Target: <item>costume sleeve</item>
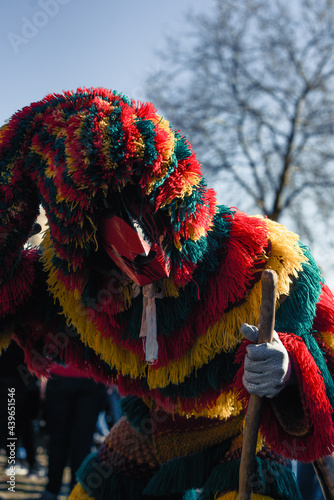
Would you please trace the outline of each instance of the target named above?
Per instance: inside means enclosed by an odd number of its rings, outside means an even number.
[[[15,268],[14,272],[10,273],[10,278],[6,281],[3,282],[0,288],[0,315],[2,319],[9,315],[13,315],[17,312],[18,308],[30,294],[32,289],[35,277],[35,263],[38,259],[38,251],[34,249],[26,249],[21,252],[19,264]]]
[[[7,348],[11,339],[14,330],[15,318],[20,318],[21,312],[21,307],[26,305],[32,292],[34,285],[36,272],[35,265],[38,259],[38,251],[34,249],[26,249],[21,252],[18,265],[12,269],[7,280],[2,282],[0,286],[0,351]]]
[[[6,347],[9,338],[8,331],[9,317],[16,314],[20,305],[24,303],[31,292],[34,279],[34,263],[38,257],[36,251],[23,249],[38,213],[39,203],[36,188],[29,174],[29,166],[25,164],[23,157],[17,153],[17,143],[23,145],[22,134],[15,135],[17,132],[14,119],[12,125],[6,125],[0,129],[0,260],[0,349]],[[24,125],[23,123],[21,131],[23,133]]]
[[[332,349],[334,342],[334,303],[333,296],[327,286],[323,285],[317,308],[312,331],[303,338],[297,335],[278,332],[281,340],[288,352],[293,368],[295,379],[293,384],[287,386],[276,398],[270,399],[265,398],[261,418],[260,430],[266,442],[278,453],[289,458],[304,461],[312,461],[320,457],[331,454],[334,450],[333,405],[333,379],[334,357]],[[240,398],[247,407],[249,395],[243,386],[242,379],[247,342],[242,343],[238,351],[237,360],[242,364],[236,376],[236,383]]]

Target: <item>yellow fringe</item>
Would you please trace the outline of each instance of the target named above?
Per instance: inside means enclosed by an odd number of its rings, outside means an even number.
[[[215,495],[215,500],[238,500],[238,493],[237,491],[233,491],[231,492],[223,493],[222,495],[216,496]],[[254,494],[253,492],[252,496],[252,500],[274,500],[273,497],[266,496],[262,495]]]
[[[53,283],[52,287],[51,292],[54,297],[58,297],[53,293],[53,289],[56,289],[58,284],[62,290],[63,286],[59,281],[57,271],[52,264],[52,260],[53,256],[58,254],[54,248],[52,243],[49,228],[44,233],[42,242],[41,243],[42,255],[42,259],[45,270],[49,273],[48,282]],[[87,280],[87,276],[84,274],[72,273],[68,276],[71,283],[75,282],[75,287],[73,292],[74,298],[79,299],[81,298],[81,295],[86,285]]]
[[[205,237],[207,233],[207,231],[205,228],[201,227],[197,227],[192,224],[188,224],[188,232],[191,240],[196,241],[197,241],[202,237],[204,236]]]
[[[163,280],[163,291],[166,297],[172,297],[176,298],[179,297],[179,290],[177,286],[174,283],[172,279],[173,278],[167,278]]]
[[[318,334],[317,334],[329,348],[332,352],[334,355],[334,336],[332,332],[323,332]]]
[[[196,410],[197,403],[196,405],[197,398],[195,398],[194,405],[194,410],[190,414],[196,417],[218,418],[222,419],[226,419],[232,416],[237,416],[243,410],[242,405],[238,399],[234,390],[229,391],[221,393],[218,397],[214,405],[209,408],[204,408],[200,410]],[[181,403],[174,408],[179,415],[188,416],[189,412],[183,411]]]
[[[124,307],[120,310],[124,310],[127,309],[131,307],[132,299],[132,284],[130,285],[126,285],[122,288],[121,293],[122,300]]]
[[[163,151],[163,157],[167,162],[170,159],[174,152],[175,144],[175,135],[173,131],[170,127],[170,125],[168,121],[161,116],[156,114],[157,118],[153,117],[151,119],[157,126],[157,128],[160,128],[164,130],[168,135],[168,141],[167,139],[164,145],[165,151]]]
[[[94,498],[89,496],[79,483],[77,483],[75,487],[73,489],[68,498],[68,500],[94,500]]]
[[[272,251],[267,264],[266,268],[275,270],[278,275],[278,286],[277,290],[278,296],[289,294],[292,278],[297,276],[302,270],[302,264],[308,261],[298,243],[298,235],[289,231],[282,225],[276,222],[261,217],[266,223],[268,230],[268,238],[271,242],[272,247]]]
[[[9,327],[4,329],[1,336],[0,341],[0,355],[7,349],[11,341],[13,332],[14,330],[14,324],[11,324]]]
[[[8,124],[3,124],[5,125],[0,126],[0,143],[2,138],[2,137],[6,131],[7,127],[8,129]]]
[[[157,130],[162,129],[168,134],[168,138],[165,142],[164,146],[164,150],[162,152],[162,162],[159,173],[152,174],[150,182],[146,190],[146,194],[149,195],[152,191],[156,183],[160,181],[166,174],[168,170],[168,166],[171,162],[175,147],[175,134],[171,129],[167,120],[157,114],[157,118],[150,118],[155,124]],[[161,208],[165,205],[163,204]]]
[[[102,150],[104,157],[104,168],[110,170],[114,170],[118,167],[117,163],[112,161],[112,156],[110,153],[111,145],[113,145],[113,140],[109,132],[110,125],[109,122],[109,115],[114,111],[114,106],[110,105],[108,109],[108,116],[100,117],[100,121],[98,123],[99,128],[101,131],[100,137],[102,138]],[[137,152],[138,156],[143,156],[139,155]]]
[[[240,326],[245,322],[257,325],[259,321],[261,296],[261,283],[257,282],[249,294],[248,301],[228,312],[207,330],[206,334],[197,338],[191,350],[186,352],[180,360],[173,360],[166,366],[154,370],[148,365],[147,381],[150,388],[162,388],[171,383],[179,384],[189,375],[194,368],[198,369],[211,360],[220,352],[228,352],[239,344],[243,338],[240,332]],[[59,300],[68,322],[74,325],[80,334],[82,341],[93,349],[105,361],[124,375],[129,375],[133,377],[145,377],[146,366],[137,355],[116,345],[111,339],[106,339],[96,328],[81,302],[80,297],[84,284],[84,280],[74,294],[68,292],[64,286],[57,278],[52,265],[52,257],[53,251],[49,237],[45,237],[43,245],[44,254],[43,258],[45,267],[49,274],[48,283],[49,289],[53,296]],[[278,295],[288,295],[292,276],[297,276],[302,269],[302,263],[307,260],[298,245],[298,236],[288,231],[283,225],[265,219],[267,225],[272,246],[272,251],[266,267],[275,270],[278,275]],[[173,295],[176,291],[169,280],[165,280],[164,285],[169,294]]]
[[[238,399],[234,390],[229,391],[221,393],[217,399],[215,405],[210,408],[206,408],[198,412],[191,413],[196,416],[204,416],[210,418],[215,418],[226,419],[232,416],[238,415],[243,409],[242,405]]]

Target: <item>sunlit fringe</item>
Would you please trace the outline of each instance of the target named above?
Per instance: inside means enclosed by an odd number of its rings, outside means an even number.
[[[5,135],[6,131],[7,127],[8,129],[8,124],[5,124],[1,126],[0,129],[0,142],[1,140],[3,135]]]
[[[231,491],[233,492],[222,493],[224,494],[215,497],[215,500],[238,500],[238,492],[236,491]],[[252,496],[252,500],[274,500],[273,497],[266,496],[262,495],[254,494],[253,492]]]
[[[75,487],[73,489],[68,498],[68,500],[94,500],[94,498],[89,496],[83,488],[78,482]]]
[[[278,280],[277,293],[278,297],[282,295],[289,295],[290,287],[293,278],[297,278],[299,273],[303,270],[302,264],[308,260],[303,251],[298,244],[298,235],[287,230],[286,227],[278,223],[268,219],[264,219],[268,229],[268,237],[272,246],[272,251],[268,262],[266,268],[275,270],[278,275]]]
[[[172,402],[168,401],[168,405],[166,407],[162,406],[167,411],[171,413],[176,413],[183,416],[192,415],[196,417],[202,417],[226,419],[240,414],[243,409],[242,405],[238,399],[235,390],[228,390],[221,393],[220,394],[214,403],[208,402],[208,406],[204,408],[202,404],[200,409],[196,409],[199,407],[196,403],[197,398],[194,398],[193,404],[193,408],[191,411],[185,410],[179,398]],[[159,403],[160,406],[159,398],[155,398]]]
[[[279,412],[273,410],[271,406],[265,402],[262,409],[261,432],[266,442],[279,454],[291,459],[297,459],[303,449],[303,461],[313,461],[318,457],[333,453],[334,446],[333,441],[334,435],[332,423],[332,417],[333,409],[327,396],[324,378],[318,367],[314,358],[301,338],[287,333],[279,333],[280,340],[288,352],[292,364],[299,389],[305,417],[300,422],[300,434],[289,430],[289,419],[283,428],[279,423],[280,419]],[[249,394],[244,387],[242,380],[247,342],[244,342],[237,351],[236,362],[242,364],[234,380],[234,385],[239,397],[244,403],[245,408],[249,399]],[[308,432],[304,434],[305,426],[307,426]]]

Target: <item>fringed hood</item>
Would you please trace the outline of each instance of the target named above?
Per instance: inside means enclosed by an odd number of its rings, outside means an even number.
[[[8,218],[13,258],[27,238],[39,204],[44,207],[50,227],[50,244],[54,247],[53,265],[65,277],[84,269],[87,261],[97,249],[99,221],[104,199],[132,184],[137,190],[137,195],[149,205],[153,213],[161,213],[167,222],[164,229],[170,242],[169,251],[172,262],[172,276],[175,283],[182,285],[189,281],[194,270],[207,249],[206,238],[216,211],[215,192],[207,188],[202,175],[200,165],[188,141],[157,113],[153,105],[148,103],[137,103],[113,91],[97,88],[50,95],[16,113],[0,132],[0,164],[3,182],[0,187],[2,208],[11,211]]]

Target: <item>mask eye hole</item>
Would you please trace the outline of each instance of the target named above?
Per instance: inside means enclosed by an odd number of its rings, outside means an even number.
[[[143,266],[148,264],[153,261],[156,256],[156,252],[152,250],[151,249],[149,253],[147,256],[143,255],[137,255],[134,260],[134,263],[139,266]]]

